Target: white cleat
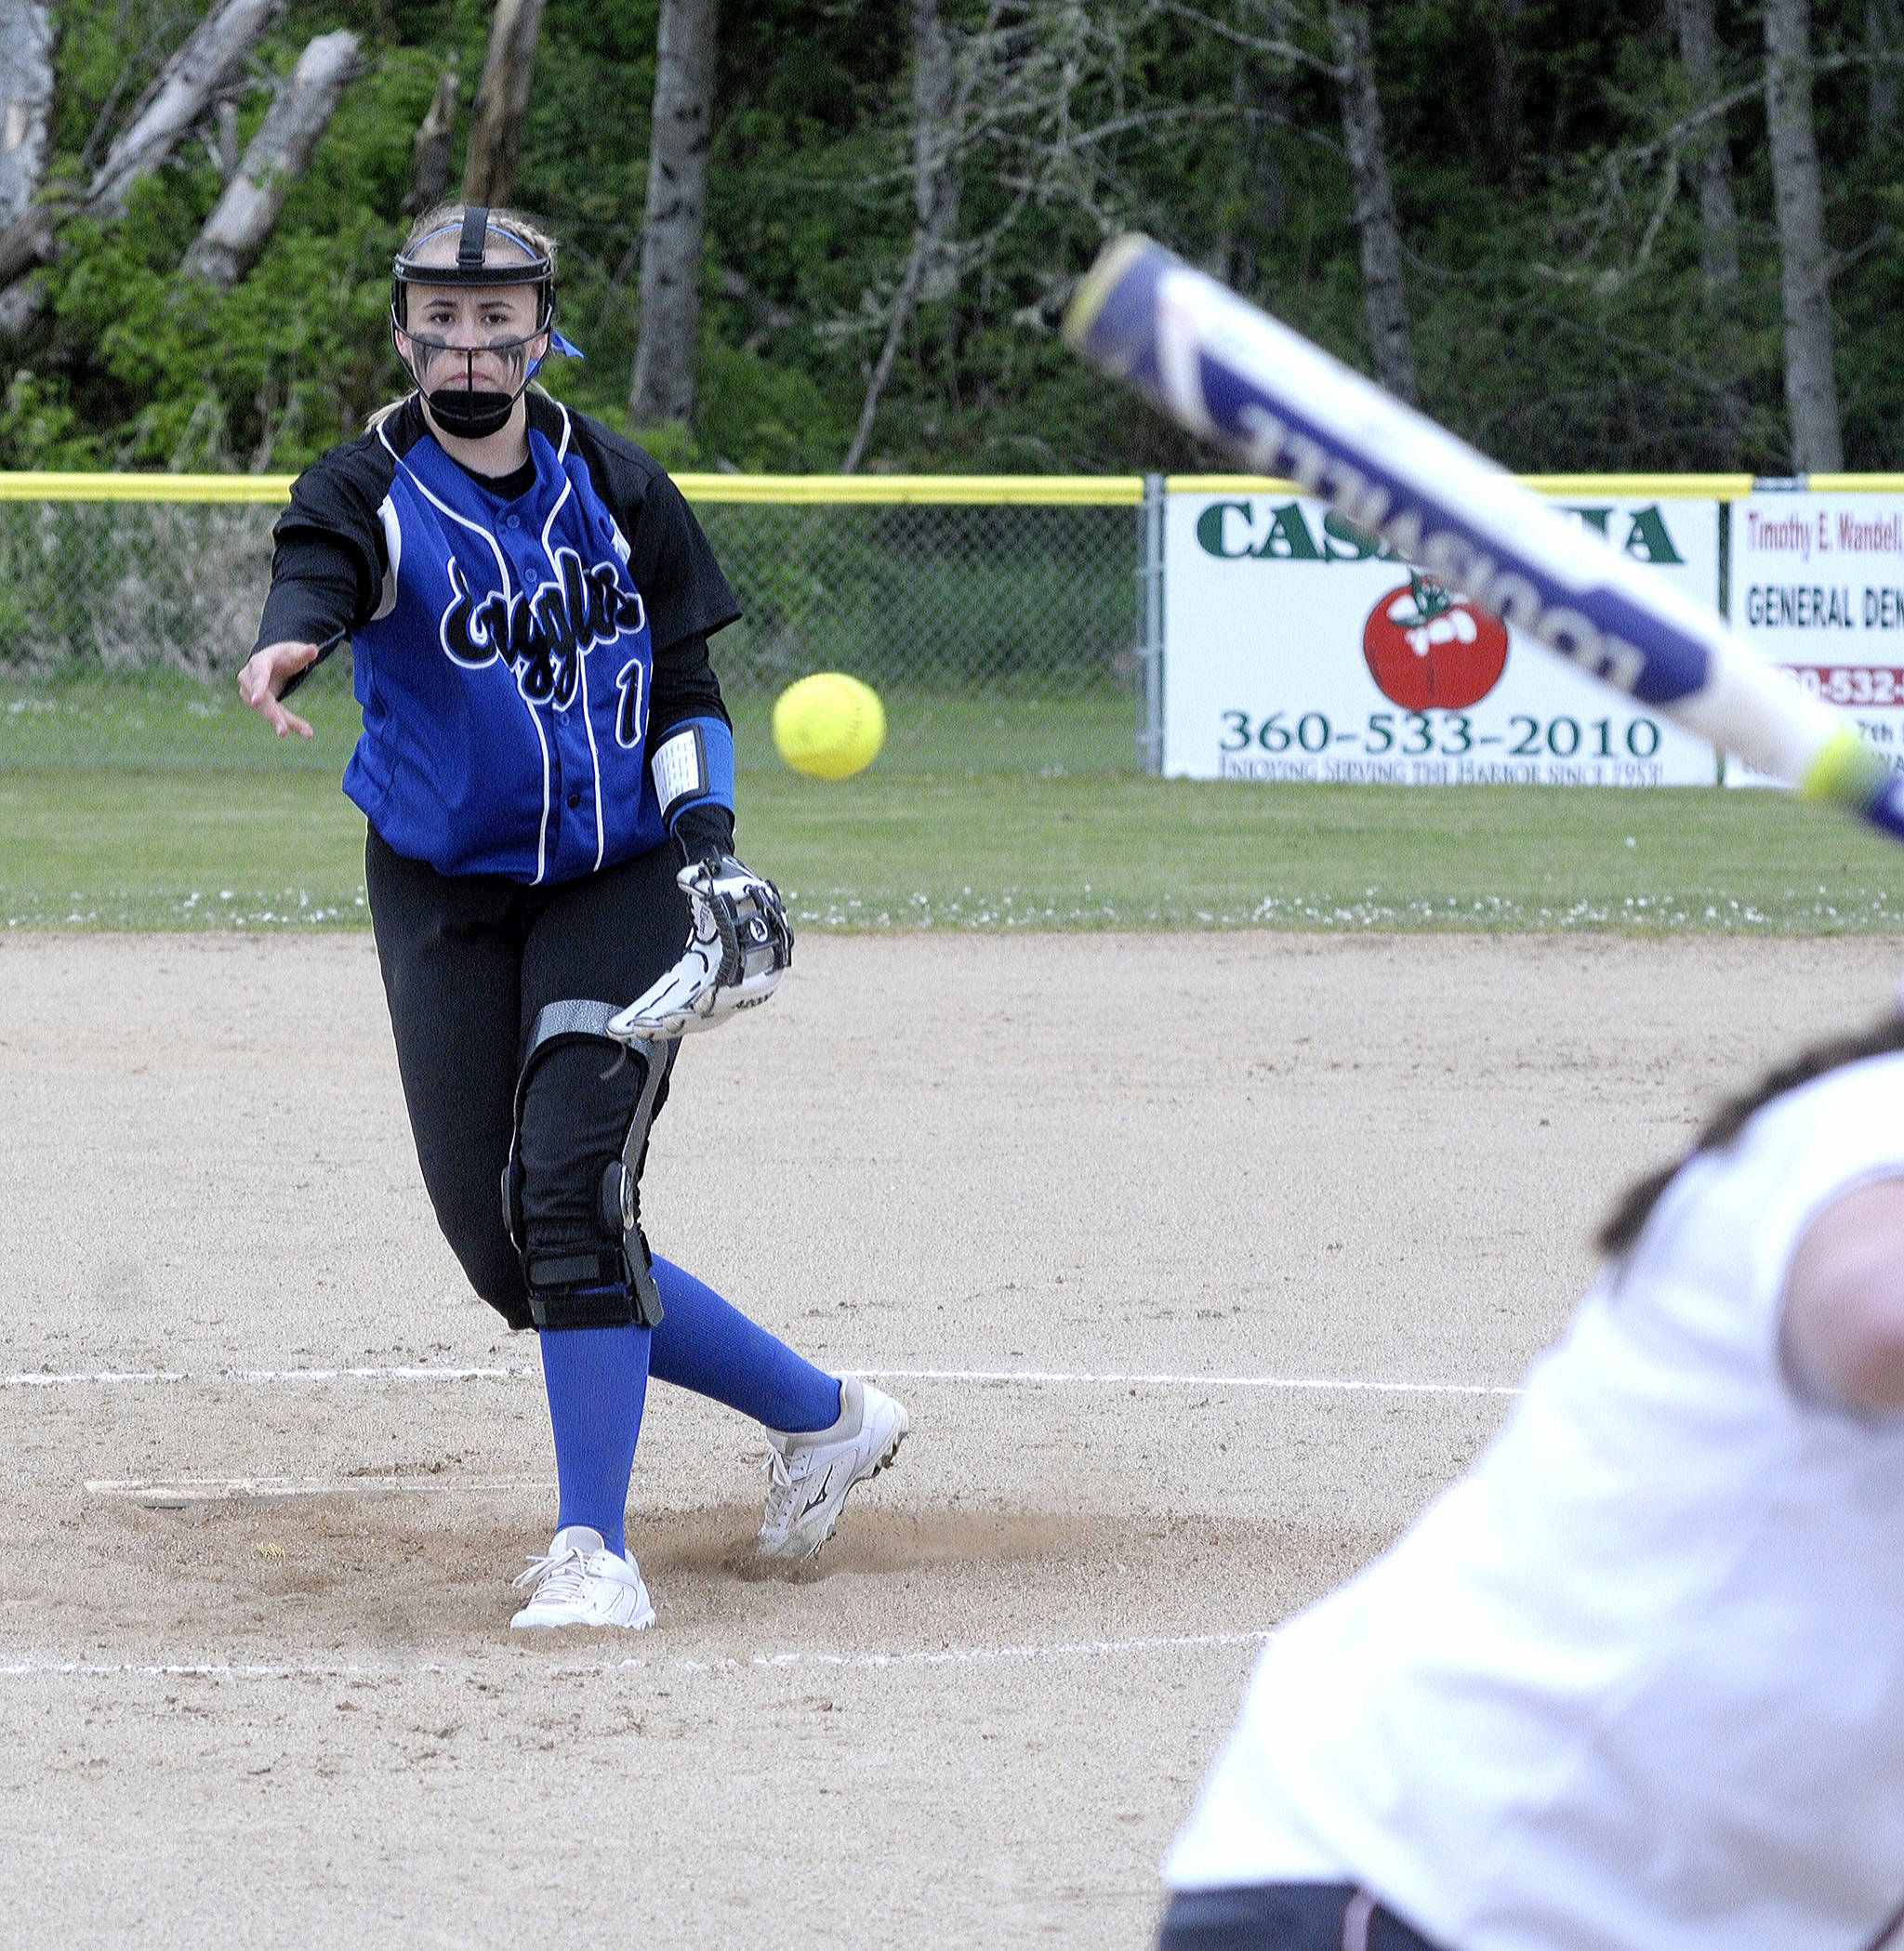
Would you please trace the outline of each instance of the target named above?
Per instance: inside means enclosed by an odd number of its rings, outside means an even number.
[[[511,1618],[512,1630],[573,1627],[644,1628],[654,1624],[655,1613],[636,1563],[606,1550],[602,1535],[591,1527],[572,1524],[556,1534],[545,1557],[532,1559],[528,1568],[512,1582],[517,1588],[533,1588],[529,1602]]]
[[[900,1403],[874,1386],[850,1377],[840,1381],[840,1417],[829,1429],[806,1432],[768,1431],[766,1510],[759,1536],[759,1550],[764,1558],[796,1563],[809,1562],[834,1534],[847,1495],[854,1485],[876,1475],[892,1460],[910,1428],[908,1413]]]

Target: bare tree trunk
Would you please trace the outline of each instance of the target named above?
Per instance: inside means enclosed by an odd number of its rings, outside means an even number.
[[[1355,0],[1326,0],[1327,21],[1338,65],[1341,112],[1355,200],[1354,219],[1359,236],[1367,322],[1377,379],[1395,396],[1412,405],[1420,397],[1401,262],[1401,249],[1392,181],[1386,161],[1382,120],[1372,61],[1368,7]]]
[[[1739,284],[1739,224],[1733,186],[1730,150],[1722,121],[1702,130],[1695,145],[1700,195],[1702,274],[1708,299],[1728,299]],[[1682,62],[1696,100],[1702,104],[1717,99],[1720,88],[1712,0],[1673,0],[1673,16]]]
[[[129,125],[112,143],[87,190],[85,204],[89,215],[121,216],[132,183],[155,169],[205,112],[218,86],[237,69],[283,8],[285,0],[225,0],[211,11],[166,65]]]
[[[218,165],[222,178],[228,182],[236,175],[240,159],[237,138],[239,121],[238,102],[228,96],[218,100],[215,107]]]
[[[239,166],[182,263],[182,270],[227,289],[241,280],[261,254],[291,187],[302,176],[350,82],[361,72],[356,35],[340,30],[311,40],[245,152]]]
[[[471,127],[462,189],[465,204],[488,205],[506,204],[513,195],[519,165],[522,124],[526,113],[545,0],[496,0],[483,69],[471,112]]]
[[[926,244],[919,294],[920,302],[938,302],[951,297],[959,283],[955,245],[960,190],[954,125],[955,66],[952,44],[938,12],[937,0],[913,0],[914,195],[918,228]]]
[[[842,473],[855,473],[870,440],[879,403],[906,332],[920,304],[949,298],[959,283],[956,241],[959,191],[954,51],[935,0],[912,0],[915,231],[906,264],[893,302],[887,333],[868,382],[858,424],[840,468]]]
[[[1253,125],[1249,112],[1248,59],[1240,49],[1232,56],[1230,98],[1236,119],[1236,135],[1230,147],[1224,193],[1220,201],[1221,218],[1209,250],[1200,260],[1202,268],[1222,282],[1247,295],[1254,289],[1254,256],[1240,244],[1236,223],[1249,210],[1249,177],[1253,147]]]
[[[0,98],[5,103],[5,129],[0,131],[0,224],[11,223],[23,213],[39,189],[44,175],[49,119],[54,91],[53,52],[56,33],[49,7],[33,0],[0,0]]]
[[[17,225],[33,209],[44,178],[55,84],[52,56],[58,33],[50,7],[34,0],[0,0],[0,99],[5,100],[4,132],[0,132],[0,226]],[[0,292],[0,338],[15,339],[26,331],[42,310],[45,296],[38,282],[19,279]],[[37,239],[38,228],[30,227],[28,234]]]
[[[1808,0],[1765,0],[1765,98],[1781,261],[1786,386],[1794,466],[1801,472],[1835,472],[1843,468],[1843,453],[1829,288],[1830,256],[1825,238],[1821,179],[1814,118]]]
[[[1516,40],[1525,7],[1524,0],[1497,0],[1498,20],[1490,24],[1488,35],[1490,56],[1489,116],[1495,144],[1509,188],[1517,193],[1524,184],[1524,87]]]
[[[1284,231],[1289,220],[1289,190],[1272,142],[1263,133],[1267,126],[1289,120],[1290,112],[1288,77],[1240,56],[1236,66],[1233,93],[1245,133],[1238,193],[1263,226],[1275,234]],[[1238,274],[1254,279],[1253,254],[1247,264],[1236,264]]]
[[[1694,139],[1691,161],[1698,173],[1701,223],[1700,259],[1705,304],[1713,335],[1715,366],[1720,381],[1719,405],[1726,442],[1737,460],[1751,415],[1739,375],[1740,350],[1739,221],[1733,181],[1730,145],[1723,117],[1704,126]],[[1695,101],[1703,106],[1717,99],[1722,90],[1712,0],[1673,0],[1673,20],[1682,61]]]
[[[886,336],[869,379],[857,428],[839,470],[845,474],[855,473],[868,443],[882,394],[891,376],[906,328],[916,310],[923,283],[928,255],[926,234],[916,230],[913,245],[894,301]]]
[[[172,57],[110,149],[84,196],[34,203],[0,233],[0,291],[52,256],[58,230],[73,216],[82,213],[112,218],[124,214],[126,195],[134,182],[156,169],[206,110],[221,84],[240,65],[286,0],[222,0]]]
[[[31,204],[0,235],[0,290],[6,289],[24,274],[52,258],[58,228],[74,211],[74,204],[55,205],[49,203]]]
[[[657,35],[657,62],[640,278],[639,337],[631,385],[629,414],[636,426],[691,423],[695,406],[702,263],[706,226],[719,0],[662,0]]]
[[[1871,141],[1873,148],[1887,147],[1897,137],[1899,104],[1899,58],[1904,52],[1904,12],[1897,0],[1865,0],[1865,44],[1870,61],[1868,94]]]
[[[441,77],[430,107],[414,138],[410,187],[403,206],[403,214],[415,216],[441,202],[448,186],[458,93],[458,75],[453,64]]]

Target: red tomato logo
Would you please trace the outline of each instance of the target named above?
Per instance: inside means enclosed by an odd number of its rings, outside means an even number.
[[[1463,710],[1485,698],[1502,676],[1510,648],[1507,628],[1498,618],[1455,597],[1423,577],[1411,574],[1409,583],[1382,596],[1369,614],[1364,628],[1364,655],[1373,681],[1386,697],[1405,711]]]

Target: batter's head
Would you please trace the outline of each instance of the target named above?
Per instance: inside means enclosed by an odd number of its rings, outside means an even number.
[[[529,349],[542,335],[552,334],[555,304],[555,244],[548,237],[515,214],[477,206],[446,205],[420,218],[393,263],[390,316],[400,356],[429,403],[432,418],[448,433],[480,439],[503,428],[540,362]],[[426,336],[410,326],[411,287],[473,292],[526,289],[533,294],[533,323],[526,334],[517,326],[496,337],[458,328],[451,338]],[[451,356],[446,376],[433,389],[426,383],[430,369],[445,353]],[[488,383],[499,364],[507,390]],[[458,376],[453,362],[460,356],[464,367]],[[478,359],[490,370],[478,376]]]

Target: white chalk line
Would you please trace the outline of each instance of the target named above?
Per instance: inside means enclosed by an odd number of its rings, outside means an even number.
[[[1519,1386],[1435,1381],[1159,1372],[867,1367],[844,1371],[881,1380],[1085,1387],[1229,1390],[1474,1397],[1514,1397],[1523,1393]],[[183,1383],[306,1384],[345,1380],[405,1383],[537,1380],[540,1371],[527,1366],[390,1366],[283,1368],[228,1368],[195,1374],[184,1371],[23,1372],[0,1376],[0,1388],[97,1387]]]
[[[538,1372],[527,1366],[437,1366],[380,1365],[282,1369],[232,1367],[200,1373],[171,1370],[133,1371],[21,1372],[0,1376],[0,1387],[15,1388],[110,1386],[197,1382],[305,1383],[351,1379],[380,1381],[453,1382],[477,1380],[515,1380],[532,1378]]]
[[[1274,1635],[1270,1629],[996,1646],[966,1646],[908,1652],[861,1653],[790,1651],[717,1658],[629,1656],[620,1659],[526,1667],[530,1673],[561,1680],[603,1677],[620,1673],[710,1674],[776,1672],[813,1668],[830,1670],[879,1671],[1051,1661],[1261,1645]],[[428,1661],[409,1666],[287,1662],[94,1662],[30,1654],[0,1661],[0,1680],[79,1679],[253,1681],[400,1681],[424,1677],[464,1678],[479,1670],[474,1661],[457,1666]],[[519,1656],[528,1649],[510,1641],[509,1652]]]
[[[134,1496],[163,1502],[195,1502],[344,1496],[436,1495],[485,1495],[548,1492],[551,1479],[462,1480],[446,1476],[388,1476],[329,1478],[267,1477],[225,1479],[168,1477],[154,1479],[86,1480],[83,1486],[89,1495]]]
[[[1031,1382],[1047,1385],[1120,1386],[1189,1389],[1197,1388],[1336,1392],[1362,1392],[1466,1396],[1518,1396],[1522,1391],[1518,1386],[1399,1380],[1136,1372],[1032,1371],[868,1368],[858,1373],[888,1380],[936,1380],[972,1382]]]

